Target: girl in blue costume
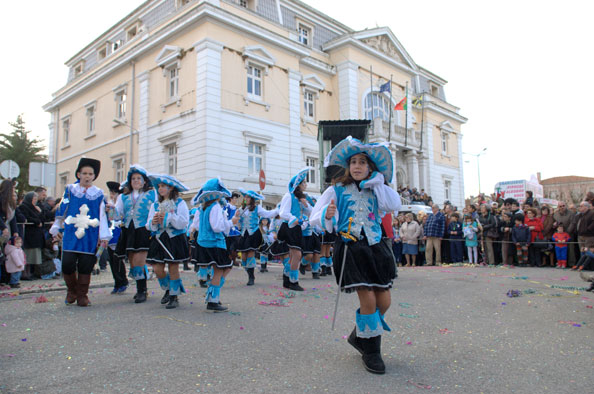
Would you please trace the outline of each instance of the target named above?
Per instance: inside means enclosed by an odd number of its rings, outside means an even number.
[[[115,250],[121,234],[121,220],[115,218],[115,203],[119,197],[121,190],[121,186],[119,182],[109,181],[106,184],[109,190],[109,199],[105,201],[107,214],[108,218],[108,222],[112,231],[112,237],[108,244],[109,263],[111,268],[112,275],[114,279],[114,287],[111,294],[122,294],[127,288],[129,283],[126,274],[126,267],[122,259],[115,255]]]
[[[145,266],[150,243],[150,233],[147,227],[150,208],[158,197],[148,177],[146,170],[138,164],[133,164],[128,171],[126,183],[127,187],[123,194],[119,195],[115,204],[115,220],[122,220],[122,232],[114,254],[121,259],[129,258],[130,266],[130,275],[136,281],[137,291],[134,297],[134,303],[144,303],[147,299],[147,280]]]
[[[273,220],[271,224],[270,231],[272,243],[269,250],[274,260],[280,260],[282,263],[284,268],[283,271],[283,283],[288,283],[289,279],[290,271],[290,266],[289,249],[288,245],[284,242],[278,239],[278,233],[283,222],[278,214]],[[277,207],[277,211],[280,207],[280,203]]]
[[[299,284],[299,267],[302,257],[302,253],[304,242],[302,232],[309,224],[308,219],[312,207],[308,202],[304,193],[307,187],[306,177],[311,168],[307,167],[298,172],[290,181],[288,185],[288,192],[284,195],[280,206],[279,213],[283,223],[280,228],[277,237],[280,241],[285,242],[289,248],[289,266],[284,269],[289,271],[289,277],[283,276],[283,287],[298,291],[304,290]]]
[[[240,211],[242,239],[241,238],[239,249],[242,255],[242,265],[248,274],[248,279],[247,286],[254,285],[255,276],[254,272],[256,265],[255,253],[261,246],[263,242],[263,238],[259,226],[260,218],[274,218],[277,214],[277,210],[267,210],[258,205],[258,201],[263,201],[265,197],[253,191],[243,191],[245,206]]]
[[[320,263],[321,239],[320,235],[321,231],[320,227],[315,227],[310,224],[303,231],[304,246],[302,252],[303,256],[302,265],[303,270],[299,272],[306,274],[303,265],[311,265],[312,279],[320,279],[320,270],[321,272]],[[306,199],[311,206],[315,206],[316,199],[306,194]]]
[[[219,201],[232,196],[217,177],[206,182],[193,199],[195,203],[200,205],[192,226],[198,230],[198,237],[195,254],[193,258],[201,268],[206,267],[214,267],[213,279],[209,282],[206,298],[207,309],[216,312],[222,312],[228,309],[220,303],[220,292],[225,280],[233,265],[227,250],[225,236],[239,220],[238,213],[232,219],[228,219],[227,215]]]
[[[146,227],[153,233],[147,256],[147,262],[152,265],[161,287],[165,292],[160,304],[167,304],[166,309],[172,309],[179,306],[178,295],[185,292],[179,272],[179,264],[189,260],[189,252],[186,231],[189,220],[189,213],[187,205],[184,200],[179,197],[179,193],[189,190],[186,186],[170,175],[159,175],[155,174],[148,177],[158,193],[158,200],[151,204]],[[168,275],[165,271],[165,264],[168,264]]]
[[[356,312],[356,325],[347,341],[362,354],[365,368],[370,372],[380,374],[385,373],[385,366],[381,356],[381,336],[384,330],[391,331],[384,320],[384,316],[391,303],[390,289],[396,276],[394,258],[388,246],[382,240],[381,218],[384,213],[397,211],[401,207],[400,196],[384,181],[393,179],[393,163],[391,153],[385,146],[377,144],[365,144],[349,136],[335,146],[325,159],[324,166],[337,165],[345,168],[344,175],[325,191],[313,210],[311,217],[313,224],[322,226],[326,231],[331,232],[335,230],[339,232],[334,248],[334,264],[337,283],[341,283],[341,291],[357,293],[361,307]]]

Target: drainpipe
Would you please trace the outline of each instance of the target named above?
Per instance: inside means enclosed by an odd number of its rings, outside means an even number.
[[[135,62],[131,60],[132,70],[131,95],[131,99],[130,122],[130,139],[129,158],[128,167],[133,164],[133,145],[134,123],[135,99]]]
[[[54,163],[56,167],[56,174],[53,193],[56,196],[58,179],[57,168],[58,143],[60,124],[60,109],[58,106],[56,113],[56,124],[54,130]]]

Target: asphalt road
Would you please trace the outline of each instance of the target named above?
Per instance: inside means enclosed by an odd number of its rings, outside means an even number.
[[[222,302],[230,306],[230,312],[215,314],[205,311],[203,288],[195,287],[195,276],[187,271],[182,277],[189,293],[180,299],[181,308],[167,311],[159,302],[162,293],[155,280],[149,281],[149,300],[143,304],[132,303],[133,288],[123,295],[109,295],[110,288],[95,288],[90,296],[94,306],[87,308],[63,305],[64,291],[43,293],[49,302],[35,303],[41,293],[0,299],[0,393],[36,392],[41,393],[303,393],[594,393],[593,311],[594,294],[569,288],[586,286],[575,272],[541,268],[515,269],[458,267],[400,268],[386,320],[393,330],[382,337],[387,373],[382,376],[370,374],[363,369],[360,355],[344,339],[354,327],[354,312],[357,306],[356,294],[342,295],[335,331],[330,330],[336,292],[336,283],[326,278],[314,282],[309,275],[300,282],[308,291],[291,295],[281,288],[281,267],[272,265],[270,273],[257,274],[255,287],[245,287],[246,274],[237,268],[233,270],[222,291]],[[520,297],[510,298],[505,294],[511,289],[524,291]]]

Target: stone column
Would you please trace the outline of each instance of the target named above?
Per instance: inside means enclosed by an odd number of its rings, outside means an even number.
[[[358,78],[358,64],[348,60],[337,65],[338,75],[338,89],[339,115],[341,120],[350,119],[359,119]]]
[[[419,167],[417,157],[417,153],[412,150],[406,153],[407,164],[408,170],[409,185],[411,188],[416,187],[419,191]]]
[[[419,188],[421,189],[425,189],[426,194],[429,194],[429,186],[427,170],[428,170],[428,158],[421,152],[419,155]]]

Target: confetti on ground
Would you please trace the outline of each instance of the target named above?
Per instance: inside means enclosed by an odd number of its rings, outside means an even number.
[[[398,315],[402,317],[412,318],[416,318],[420,317],[418,315],[414,315],[406,314],[401,313],[401,314]]]
[[[406,382],[418,388],[425,389],[431,389],[432,387],[433,386],[422,383],[417,383],[411,380],[409,380]]]
[[[407,341],[406,344],[407,345],[412,345],[412,342],[411,341]]]
[[[6,354],[3,356],[10,357],[14,357],[17,355],[13,354]]]
[[[284,299],[279,299],[281,300],[264,301],[259,301],[258,303],[259,305],[268,306],[287,307],[289,306]]]
[[[586,308],[593,309],[593,306],[591,305],[587,305]]]
[[[398,305],[404,308],[409,308],[413,306],[412,304],[406,303],[399,303]]]
[[[21,338],[21,341],[26,342],[27,340],[27,338],[23,338],[22,340]]]
[[[171,320],[172,321],[198,326],[202,326],[203,327],[207,325],[202,323],[197,323],[183,320],[177,319],[167,316],[155,316],[154,318]]]
[[[324,318],[325,319],[329,319],[329,315],[325,315]]]
[[[48,301],[48,300],[45,296],[41,295],[41,296],[35,298],[35,303],[47,303]]]
[[[442,334],[445,334],[453,332],[451,331],[446,328],[442,329],[441,329],[438,331]]]
[[[239,327],[240,330],[244,330],[244,327],[242,326]]]
[[[507,292],[507,296],[511,298],[516,297],[518,297],[522,295],[522,292],[519,290],[510,290]]]

